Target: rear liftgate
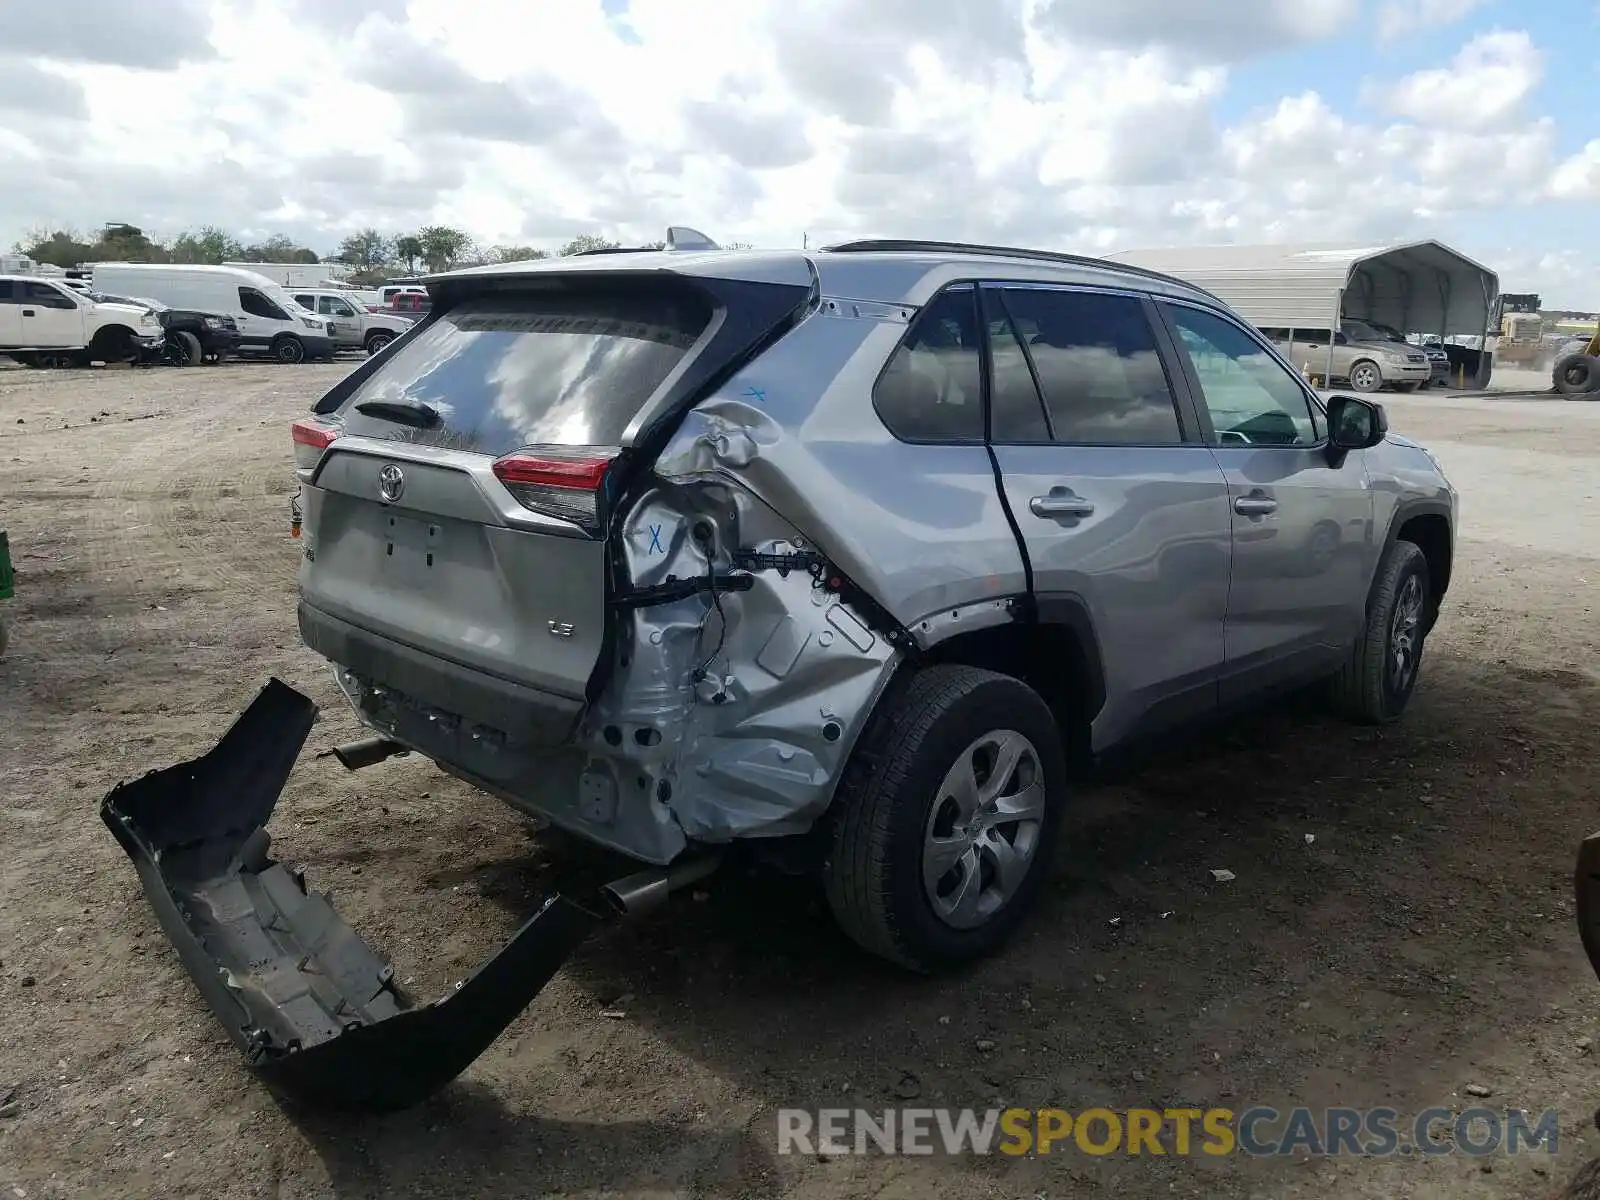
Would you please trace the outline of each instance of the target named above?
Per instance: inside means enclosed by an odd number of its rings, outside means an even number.
[[[101,817],[132,860],[151,904],[186,968],[252,1068],[273,1088],[302,1102],[331,1107],[397,1109],[416,1103],[443,1087],[469,1065],[530,1002],[576,948],[607,918],[557,895],[549,898],[500,951],[483,962],[453,993],[416,1007],[394,987],[393,970],[340,918],[324,897],[308,894],[302,872],[270,859],[266,825],[315,719],[316,707],[311,700],[274,677],[209,754],[113,788],[102,804]],[[607,888],[613,896],[641,876]],[[657,890],[671,886],[663,873]]]

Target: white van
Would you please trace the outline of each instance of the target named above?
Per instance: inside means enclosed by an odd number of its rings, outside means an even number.
[[[328,319],[304,309],[280,285],[251,271],[220,266],[122,263],[98,263],[93,266],[94,291],[153,298],[170,307],[231,316],[239,326],[239,354],[264,353],[286,363],[333,356],[335,345]]]

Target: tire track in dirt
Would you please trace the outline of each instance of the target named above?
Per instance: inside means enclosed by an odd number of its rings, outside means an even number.
[[[292,586],[297,545],[286,536],[293,483],[287,423],[346,368],[243,367],[187,371],[75,372],[32,379],[27,387],[6,388],[7,409],[38,425],[40,412],[52,413],[52,437],[31,439],[24,465],[8,472],[26,487],[7,493],[7,516],[23,573],[16,613],[26,626],[6,665],[13,680],[42,710],[64,715],[102,702],[117,711],[159,711],[171,693],[123,694],[151,666],[188,681],[177,690],[188,699],[203,691],[207,657],[198,648],[219,644],[232,659],[283,641],[282,623],[217,622],[205,614],[228,596],[261,597]],[[146,413],[153,404],[166,412],[150,419],[120,419],[126,412]],[[189,602],[202,595],[212,598],[199,609]]]
[[[289,504],[295,486],[286,421],[264,419],[259,413],[282,410],[283,366],[241,368],[258,378],[184,418],[190,428],[180,448],[174,446],[170,428],[157,427],[110,463],[95,485],[93,496],[108,503],[98,508],[101,529],[88,548],[94,569],[108,578],[144,577],[148,585],[154,572],[174,586],[147,586],[146,591],[180,595],[257,588],[293,575],[298,561],[298,545],[289,539]],[[306,406],[347,367],[294,369],[322,376],[303,396]],[[282,443],[279,454],[269,451],[271,441]]]

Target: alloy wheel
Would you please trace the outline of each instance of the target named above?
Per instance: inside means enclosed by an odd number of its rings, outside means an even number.
[[[1423,589],[1420,577],[1414,573],[1406,579],[1396,600],[1390,628],[1388,665],[1388,681],[1392,692],[1396,694],[1404,692],[1416,674],[1421,654],[1421,629],[1423,605]]]
[[[1013,730],[994,730],[974,740],[958,756],[939,787],[925,827],[922,861],[924,890],[935,915],[952,928],[968,929],[983,925],[1005,907],[1026,879],[1038,846],[1046,802],[1045,780],[1037,749],[1026,736]]]

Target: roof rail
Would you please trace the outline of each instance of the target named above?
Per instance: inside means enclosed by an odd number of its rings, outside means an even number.
[[[1129,264],[1087,256],[1025,248],[929,240],[885,239],[865,239],[821,247],[822,252],[837,253],[921,253],[982,255],[1040,261],[1093,268],[1136,275],[1177,285],[1210,296],[1210,292],[1191,282],[1169,274]]]

